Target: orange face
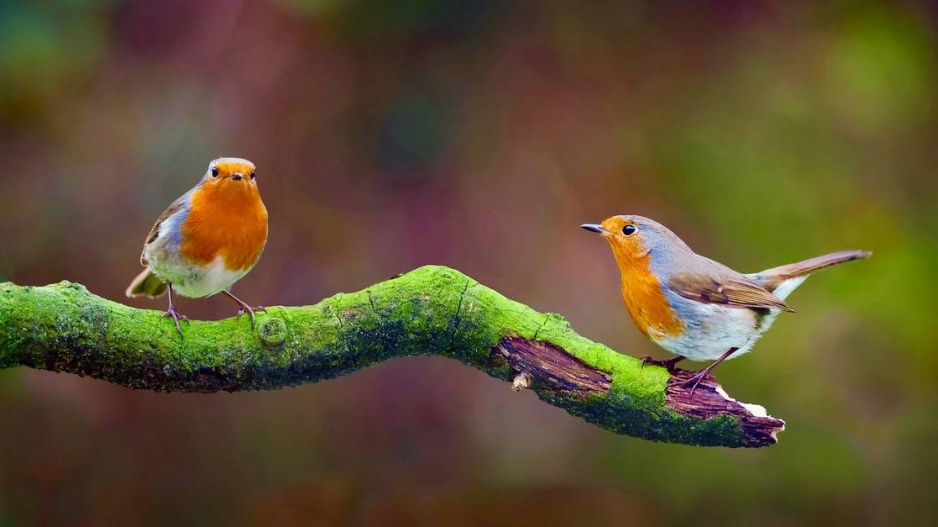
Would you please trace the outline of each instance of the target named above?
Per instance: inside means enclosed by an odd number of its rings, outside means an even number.
[[[602,233],[611,246],[616,259],[620,266],[629,265],[634,265],[637,261],[646,257],[649,251],[634,220],[621,216],[612,216],[602,222],[601,227],[604,232]]]
[[[257,186],[255,181],[256,175],[255,165],[246,159],[236,158],[220,158],[215,160],[210,164],[208,172],[205,179],[205,184],[223,186],[221,185],[236,184],[240,186],[236,187],[227,187],[232,189],[239,188],[252,188],[256,191]]]

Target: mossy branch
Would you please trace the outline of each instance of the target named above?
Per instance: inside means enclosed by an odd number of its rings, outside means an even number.
[[[157,311],[136,309],[97,297],[80,285],[65,282],[40,288],[0,283],[0,369],[21,366],[93,377],[136,389],[163,391],[207,392],[270,389],[318,381],[344,375],[391,358],[419,355],[437,355],[456,359],[511,384],[514,390],[531,389],[543,400],[610,431],[652,440],[687,444],[755,447],[773,444],[785,423],[767,416],[761,407],[743,404],[729,398],[710,378],[692,396],[681,386],[686,372],[672,376],[659,366],[642,367],[641,362],[577,335],[559,315],[539,313],[494,291],[450,268],[429,266],[351,294],[339,294],[310,307],[270,307],[252,331],[246,318],[210,322],[196,321],[183,326],[183,337],[177,334],[171,321]]]

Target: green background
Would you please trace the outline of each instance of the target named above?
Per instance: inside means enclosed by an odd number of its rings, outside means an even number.
[[[747,273],[843,248],[872,249],[875,257],[816,275],[788,300],[799,313],[782,317],[751,354],[715,370],[731,395],[762,404],[789,424],[776,446],[758,451],[706,449],[649,443],[604,432],[455,362],[430,358],[398,360],[325,384],[265,393],[202,395],[140,393],[79,377],[22,370],[0,372],[0,526],[63,525],[721,525],[933,525],[938,521],[934,477],[938,461],[938,336],[933,325],[938,278],[938,63],[935,7],[913,2],[519,2],[286,0],[126,2],[91,0],[0,1],[0,270],[17,284],[46,284],[68,278],[117,301],[136,272],[143,238],[162,209],[196,182],[213,156],[242,156],[257,163],[259,184],[270,213],[271,239],[257,268],[236,286],[235,293],[254,304],[305,305],[340,291],[353,291],[424,264],[449,265],[535,309],[562,313],[579,333],[630,354],[666,356],[637,332],[622,307],[616,270],[606,244],[577,227],[619,213],[643,214],[668,225],[700,252]],[[229,301],[181,299],[178,308],[193,318],[233,316]],[[163,310],[165,301],[134,301],[131,305]]]

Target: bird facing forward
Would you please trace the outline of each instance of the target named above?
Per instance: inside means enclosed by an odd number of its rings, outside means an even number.
[[[723,361],[747,353],[762,334],[768,330],[781,311],[793,311],[784,301],[811,273],[844,262],[867,258],[872,254],[864,251],[841,251],[751,274],[741,274],[722,264],[697,254],[669,229],[645,217],[629,215],[609,217],[600,224],[583,224],[582,228],[602,235],[610,244],[621,275],[621,290],[628,313],[641,333],[676,357],[658,362],[645,355],[642,362],[665,366],[672,374],[676,363],[686,358],[693,361],[714,360],[685,383],[693,391],[712,369]]]
[[[198,299],[221,292],[238,304],[240,315],[248,312],[253,327],[256,311],[263,311],[263,307],[253,308],[230,293],[229,288],[253,268],[265,247],[268,231],[268,214],[259,194],[254,163],[240,158],[218,158],[211,162],[204,176],[197,185],[171,204],[159,217],[146,238],[140,263],[146,268],[132,281],[125,294],[130,297],[148,296],[155,299],[168,291],[169,307],[164,316],[172,318],[178,332],[182,334],[179,319],[187,320],[173,306],[173,293]]]

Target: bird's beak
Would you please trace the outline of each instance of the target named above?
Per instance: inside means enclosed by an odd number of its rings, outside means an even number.
[[[240,173],[236,173],[232,175],[232,179],[237,180],[241,180],[243,179],[243,175]]]
[[[608,236],[610,233],[597,224],[582,224],[581,227],[583,229],[591,232],[598,233],[604,236]]]

